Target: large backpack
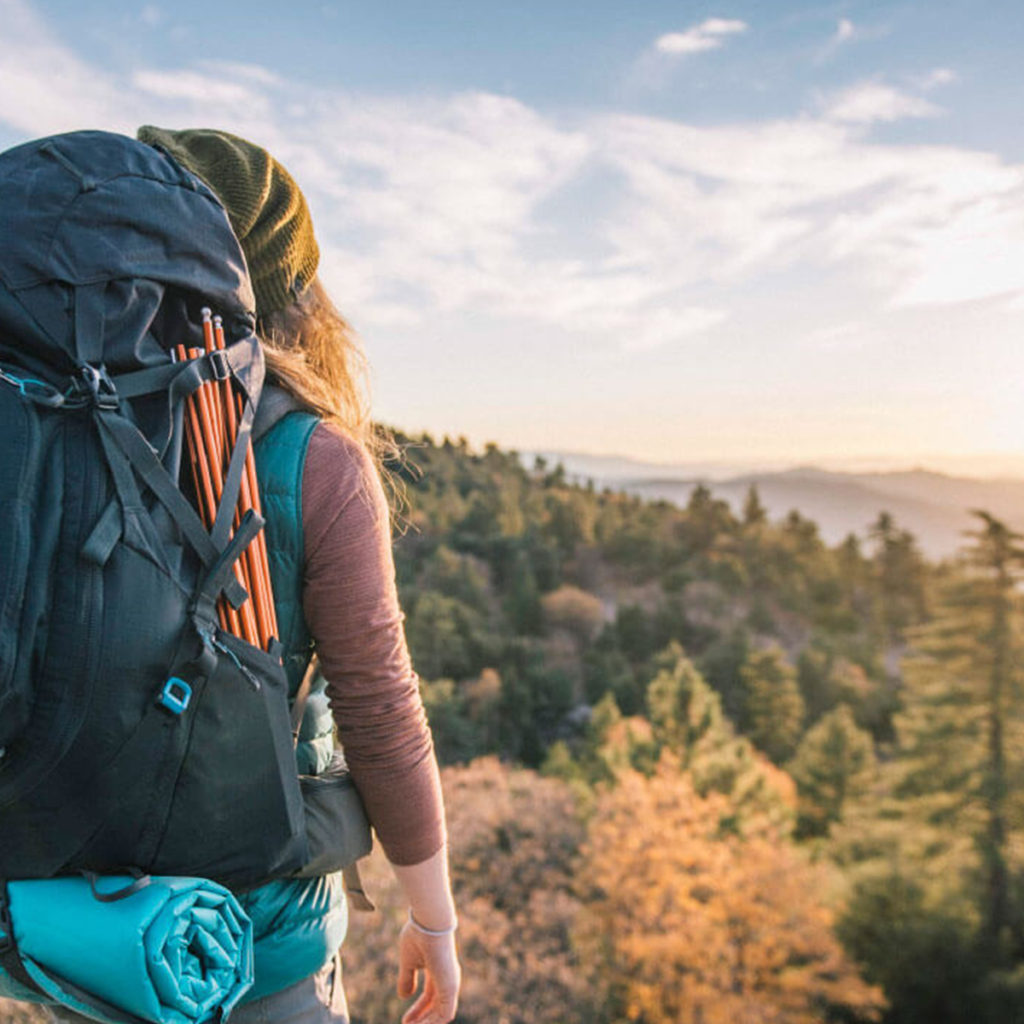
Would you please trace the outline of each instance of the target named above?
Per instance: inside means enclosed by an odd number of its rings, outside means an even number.
[[[219,629],[214,606],[222,594],[237,607],[247,598],[231,567],[262,524],[252,515],[232,534],[232,515],[264,373],[245,262],[221,204],[205,185],[160,151],[127,138],[103,132],[78,132],[29,143],[0,154],[0,880],[132,868],[151,873],[197,875],[242,888],[301,868],[307,852],[280,647],[265,652]],[[203,382],[227,378],[245,399],[217,521],[208,530],[183,491],[183,403]],[[174,346],[202,347],[200,309],[207,305],[224,317],[227,349],[181,363],[171,360]]]

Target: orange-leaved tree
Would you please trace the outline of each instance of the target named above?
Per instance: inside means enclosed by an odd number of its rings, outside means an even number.
[[[818,1024],[830,1020],[875,1020],[883,1003],[881,992],[862,981],[832,933],[832,916],[822,899],[823,878],[792,846],[769,830],[743,837],[721,831],[727,798],[714,792],[701,799],[674,757],[665,754],[652,777],[628,771],[600,796],[590,825],[580,875],[586,890],[576,933],[578,950],[598,969],[612,1021],[645,1024]]]

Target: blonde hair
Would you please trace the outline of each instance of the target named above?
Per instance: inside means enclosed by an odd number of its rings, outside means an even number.
[[[268,381],[286,390],[310,411],[338,427],[370,453],[393,500],[396,496],[392,476],[383,469],[383,462],[397,457],[397,448],[391,436],[376,426],[370,416],[367,360],[354,330],[337,309],[318,278],[314,278],[310,285],[297,300],[284,308],[258,317],[257,330],[264,347]]]

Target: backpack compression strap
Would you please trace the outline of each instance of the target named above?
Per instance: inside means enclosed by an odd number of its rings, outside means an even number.
[[[9,893],[6,880],[0,878],[0,934],[0,966],[10,977],[33,993],[45,994],[28,973],[21,959],[14,935],[13,922],[10,910]]]

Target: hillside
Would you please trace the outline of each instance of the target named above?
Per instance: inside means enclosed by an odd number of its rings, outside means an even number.
[[[970,509],[985,508],[1018,530],[1024,528],[1024,479],[980,479],[922,470],[853,473],[805,467],[777,471],[730,474],[725,466],[680,467],[683,472],[667,474],[663,466],[622,459],[573,455],[551,456],[551,461],[560,460],[576,479],[592,478],[598,487],[620,488],[646,498],[667,500],[685,506],[694,487],[703,482],[738,513],[750,486],[756,486],[771,518],[780,519],[793,509],[816,522],[825,541],[836,544],[851,532],[864,539],[869,524],[875,521],[881,511],[886,511],[914,534],[922,550],[931,558],[943,558],[956,552],[964,542],[963,531],[972,528]]]

